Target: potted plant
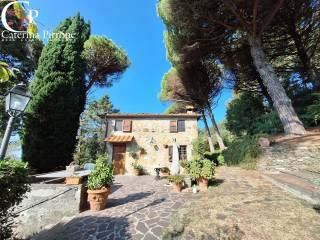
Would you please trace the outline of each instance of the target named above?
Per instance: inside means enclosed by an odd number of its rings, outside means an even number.
[[[160,172],[162,177],[166,177],[170,176],[170,169],[167,167],[163,167],[165,168],[161,168]]]
[[[136,162],[135,162],[130,165],[133,167],[134,171],[134,175],[137,176],[141,175],[143,170],[143,166],[139,164]]]
[[[180,160],[180,174],[185,174],[186,161],[188,160]]]
[[[200,178],[201,173],[201,169],[202,165],[201,164],[201,160],[200,160],[196,158],[195,159],[188,161],[185,162],[185,169],[187,173],[193,181],[195,181],[199,178]]]
[[[207,189],[209,180],[213,178],[214,174],[214,169],[215,171],[214,165],[210,160],[206,159],[197,158],[195,159],[190,161],[186,161],[185,168],[188,174],[192,180],[196,180],[201,190],[202,189]]]
[[[180,175],[173,175],[168,177],[168,181],[173,184],[173,191],[176,192],[181,192],[184,180],[184,176]]]
[[[139,150],[140,150],[140,154],[143,155],[147,154],[146,150],[144,149],[146,148],[140,147]]]
[[[201,161],[201,169],[200,176],[197,180],[198,184],[201,190],[202,189],[206,189],[208,188],[208,184],[209,180],[213,178],[214,174],[214,169],[215,171],[214,165],[210,160],[206,159],[205,159]]]
[[[87,194],[88,192],[88,201],[90,204],[90,209],[93,211],[98,211],[103,210],[106,206],[107,199],[109,194],[111,191],[111,185],[113,181],[113,166],[106,163],[106,159],[103,155],[97,159],[96,164],[93,170],[89,176],[88,179],[87,185],[88,189]]]

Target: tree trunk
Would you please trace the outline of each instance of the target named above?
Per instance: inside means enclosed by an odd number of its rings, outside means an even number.
[[[266,98],[268,102],[270,107],[274,106],[273,105],[273,102],[271,97],[268,92],[267,89],[263,83],[263,81],[260,76],[261,75],[257,76],[258,81],[260,89],[261,89],[261,92],[265,98]]]
[[[278,115],[283,125],[285,133],[291,135],[303,135],[307,133],[303,125],[292,106],[292,104],[278,78],[275,73],[274,69],[268,61],[262,48],[261,42],[253,37],[249,36],[248,40],[250,45],[251,50],[251,54],[255,65],[267,89],[269,94],[272,99],[274,108]]]
[[[289,33],[293,39],[296,49],[297,49],[297,53],[302,65],[303,69],[303,73],[300,73],[303,75],[308,78],[313,83],[315,88],[319,90],[320,84],[319,74],[317,71],[315,67],[312,63],[311,59],[307,53],[307,51],[302,41],[301,36],[297,31],[294,25],[290,30],[289,28]]]
[[[204,111],[202,110],[201,112],[202,116],[205,126],[208,136],[208,139],[210,151],[211,152],[213,153],[215,149],[214,150],[214,146],[212,140],[212,136],[208,125]]]
[[[215,119],[214,115],[211,108],[211,107],[210,103],[207,108],[209,116],[211,120],[213,127],[213,128],[215,132],[215,136],[218,142],[220,149],[223,150],[226,148],[225,146],[219,130],[216,122]]]

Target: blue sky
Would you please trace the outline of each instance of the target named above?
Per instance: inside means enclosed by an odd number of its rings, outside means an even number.
[[[123,76],[119,82],[115,83],[112,88],[104,89],[94,89],[90,97],[92,99],[99,98],[107,93],[110,96],[114,106],[123,112],[132,113],[161,113],[166,109],[168,105],[160,102],[157,96],[160,90],[161,81],[163,74],[169,70],[171,64],[166,60],[165,47],[163,41],[163,35],[164,27],[161,19],[157,16],[156,7],[157,0],[109,0],[105,1],[101,0],[30,0],[30,9],[39,9],[39,16],[36,20],[39,24],[41,30],[48,30],[52,31],[64,18],[74,15],[78,12],[87,20],[91,22],[92,35],[103,35],[111,39],[117,44],[126,50],[132,63],[131,67]],[[214,110],[217,120],[220,121],[224,118],[226,101],[231,98],[231,91],[224,91],[220,99],[218,106]]]

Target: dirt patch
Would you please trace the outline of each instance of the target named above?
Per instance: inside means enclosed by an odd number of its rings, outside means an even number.
[[[214,187],[209,189],[206,193],[201,194],[198,199],[185,205],[172,220],[171,224],[166,233],[163,239],[221,239],[268,240],[272,239],[279,240],[305,239],[312,240],[319,239],[320,235],[320,215],[317,207],[309,205],[302,200],[298,199],[267,182],[255,171],[248,171],[237,168],[224,168],[219,168],[217,178],[223,180],[223,183]]]
[[[293,145],[299,144],[300,145],[310,145],[308,144],[315,145],[320,145],[320,128],[311,128],[313,129],[308,129],[308,134],[303,136],[287,136],[283,134],[279,135],[272,136],[271,135],[270,140],[275,142],[277,143],[281,143]]]

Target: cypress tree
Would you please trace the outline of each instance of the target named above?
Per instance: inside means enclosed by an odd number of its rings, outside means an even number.
[[[76,144],[76,137],[79,126],[79,118],[84,109],[86,99],[85,70],[85,61],[81,55],[83,50],[84,42],[90,37],[90,26],[79,14],[74,17],[65,19],[57,28],[53,33],[62,33],[72,35],[74,38],[59,37],[52,37],[44,48],[39,61],[39,65],[30,88],[33,97],[25,114],[24,125],[22,133],[22,157],[23,161],[29,162],[31,167],[38,172],[45,172],[61,168],[68,164],[72,161],[72,157]]]

